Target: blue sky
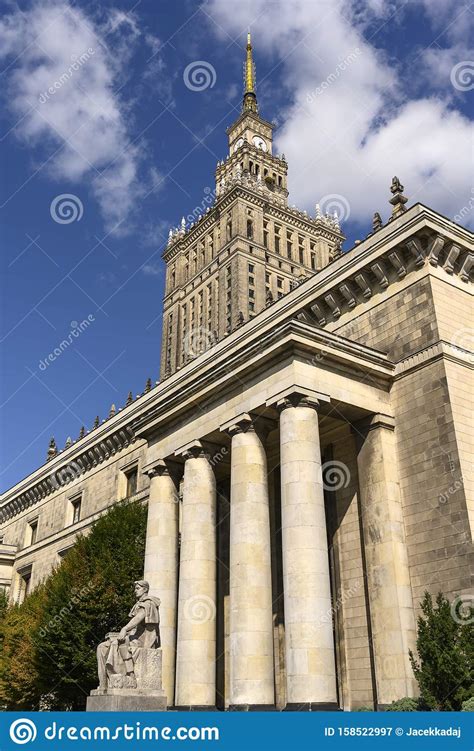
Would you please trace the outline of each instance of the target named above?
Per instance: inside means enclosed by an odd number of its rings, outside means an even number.
[[[164,266],[160,258],[169,228],[200,206],[214,184],[215,161],[226,156],[226,127],[239,115],[242,90],[242,63],[247,27],[252,28],[261,114],[277,122],[276,151],[285,153],[289,163],[290,202],[313,213],[317,201],[338,206],[349,248],[369,231],[374,210],[387,217],[390,179],[398,173],[410,202],[422,201],[462,224],[473,224],[472,147],[473,50],[468,47],[474,11],[468,4],[446,0],[342,2],[211,0],[207,2],[73,2],[44,0],[40,2],[3,2],[0,28],[2,112],[0,139],[3,166],[1,184],[2,269],[1,488],[8,488],[42,463],[52,434],[61,448],[68,436],[76,438],[82,425],[90,429],[96,416],[106,417],[112,403],[122,407],[129,392],[142,393],[147,378],[158,379]],[[72,214],[60,214],[63,195],[73,195]],[[58,357],[49,357],[65,338],[70,342]],[[191,78],[195,68],[204,70],[204,78]]]

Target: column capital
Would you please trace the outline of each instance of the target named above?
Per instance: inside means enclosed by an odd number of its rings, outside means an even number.
[[[199,440],[194,440],[190,442],[177,449],[174,453],[175,456],[184,458],[185,460],[193,458],[205,458],[209,459],[210,455],[203,442]]]
[[[151,479],[155,477],[169,476],[174,480],[176,480],[176,476],[179,475],[180,469],[179,464],[175,462],[171,459],[167,458],[168,459],[160,459],[150,462],[144,466],[141,472],[146,475]]]
[[[169,474],[169,468],[166,463],[164,459],[159,459],[144,466],[141,473],[147,475],[150,479],[157,476],[160,476]]]
[[[299,407],[297,406],[311,407],[319,411],[322,402],[330,402],[330,398],[328,395],[306,388],[293,385],[278,393],[266,401],[266,406],[275,408],[279,411],[289,407]]]
[[[392,416],[380,413],[374,413],[353,423],[351,427],[353,433],[360,434],[365,434],[372,430],[381,428],[393,431],[395,430],[395,421]]]
[[[251,432],[255,432],[266,435],[270,432],[273,426],[272,421],[263,416],[252,413],[242,413],[238,415],[222,424],[219,428],[220,431],[226,433],[231,436],[241,433]]]

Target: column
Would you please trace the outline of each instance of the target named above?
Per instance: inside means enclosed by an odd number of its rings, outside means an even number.
[[[180,453],[185,457],[183,489],[179,578],[177,658],[176,677],[176,706],[215,707],[216,679],[216,487],[214,472],[202,444],[196,441],[182,449]]]
[[[176,639],[176,621],[178,570],[178,495],[176,485],[165,461],[160,461],[146,471],[150,479],[144,571],[144,578],[150,583],[150,593],[160,598],[160,627],[163,673],[163,686],[169,705],[174,703]]]
[[[303,704],[312,709],[336,709],[337,705],[335,662],[327,535],[322,478],[318,415],[319,400],[295,392],[277,403],[280,410],[280,440],[282,531],[287,689],[287,709],[301,709]]]
[[[357,457],[366,566],[378,705],[386,705],[399,697],[415,695],[415,683],[408,657],[408,649],[414,649],[416,635],[412,596],[398,476],[397,460],[393,418],[382,415],[373,415],[369,420],[354,426],[358,447]]]
[[[220,427],[231,434],[230,576],[230,703],[232,707],[245,709],[274,706],[274,674],[270,529],[266,455],[261,436],[257,431],[250,415],[246,414]]]

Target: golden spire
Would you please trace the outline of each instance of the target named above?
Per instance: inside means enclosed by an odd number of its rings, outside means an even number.
[[[244,86],[243,109],[257,112],[256,85],[255,67],[252,56],[252,52],[251,35],[249,30],[247,35],[246,60],[244,66]]]

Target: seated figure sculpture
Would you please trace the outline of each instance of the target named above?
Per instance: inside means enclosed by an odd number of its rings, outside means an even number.
[[[98,673],[99,677],[99,692],[107,692],[107,689],[133,689],[140,688],[135,673],[135,664],[141,649],[156,649],[160,647],[159,613],[160,599],[150,595],[148,581],[139,580],[134,583],[135,594],[138,599],[129,614],[131,620],[117,633],[108,633],[105,641],[100,643],[97,648]]]

